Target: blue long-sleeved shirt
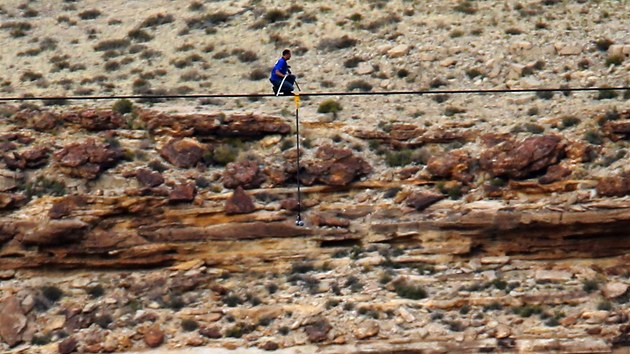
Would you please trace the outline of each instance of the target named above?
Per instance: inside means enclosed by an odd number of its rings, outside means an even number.
[[[286,59],[282,56],[276,63],[272,69],[271,71],[270,80],[273,81],[277,81],[283,79],[276,74],[276,70],[280,71],[282,74],[286,75],[288,71],[288,65]]]

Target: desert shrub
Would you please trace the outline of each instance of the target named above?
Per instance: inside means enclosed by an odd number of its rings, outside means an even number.
[[[545,130],[543,126],[533,123],[526,123],[524,126],[525,130],[530,133],[535,134],[542,134],[544,131]]]
[[[20,77],[21,81],[34,81],[39,80],[43,78],[43,76],[41,73],[37,73],[29,70],[29,71],[24,72]]]
[[[426,298],[428,295],[425,289],[420,285],[416,285],[410,284],[406,282],[400,282],[394,285],[394,289],[397,295],[404,298],[415,300]]]
[[[595,43],[597,49],[603,52],[604,52],[608,51],[609,47],[614,43],[613,41],[607,38],[601,38],[595,41]]]
[[[41,290],[45,298],[51,302],[54,303],[61,299],[63,296],[63,291],[59,288],[55,286],[44,286]]]
[[[46,177],[39,176],[33,181],[29,182],[24,185],[24,190],[28,198],[32,198],[34,196],[40,197],[44,195],[62,196],[66,194],[66,187],[64,182],[46,178]]]
[[[587,141],[592,144],[597,145],[602,145],[604,141],[602,136],[601,133],[595,130],[590,130],[585,133],[584,138]]]
[[[385,155],[385,160],[386,164],[390,167],[399,167],[409,165],[412,161],[412,151],[408,149],[396,151],[387,151]]]
[[[597,310],[604,311],[608,311],[612,310],[612,304],[611,302],[606,300],[607,301],[602,301],[598,303],[597,308]]]
[[[261,68],[255,68],[250,72],[248,76],[249,80],[254,81],[263,80],[261,79],[266,79],[269,74],[268,71]]]
[[[186,20],[187,28],[189,30],[199,30],[212,31],[216,25],[230,21],[230,14],[222,11],[218,11],[208,14],[204,15],[200,17],[191,18]]]
[[[318,108],[317,112],[320,113],[333,113],[333,114],[343,110],[343,108],[339,102],[333,99],[328,99],[322,102],[321,102]]]
[[[497,311],[502,309],[504,307],[498,302],[493,302],[488,305],[484,306],[484,311]]]
[[[435,78],[431,80],[430,85],[431,88],[438,88],[442,86],[446,86],[448,83],[439,78]]]
[[[151,16],[147,18],[141,23],[139,27],[143,28],[146,27],[155,27],[163,25],[174,22],[175,20],[174,16],[169,14],[157,14]]]
[[[202,2],[198,1],[194,1],[189,5],[188,9],[191,11],[199,11],[203,10],[205,6],[204,5]]]
[[[131,113],[133,110],[133,104],[130,100],[126,99],[122,99],[116,101],[113,106],[112,110],[121,114]]]
[[[325,38],[320,41],[318,45],[318,49],[326,51],[331,51],[353,47],[357,44],[357,40],[346,35],[336,38]]]
[[[599,281],[596,279],[585,279],[583,282],[583,290],[588,293],[591,293],[599,289]]]
[[[469,15],[474,14],[478,11],[477,7],[473,4],[473,1],[469,0],[461,0],[453,9],[458,12],[464,13]]]
[[[610,55],[606,60],[606,66],[612,66],[610,65],[617,66],[618,66],[622,64],[624,60],[624,56],[622,55]]]
[[[128,32],[128,38],[129,38],[134,41],[139,42],[146,42],[150,41],[154,38],[152,35],[145,31],[141,29],[134,29]]]
[[[302,274],[307,273],[314,270],[315,269],[312,263],[308,262],[296,262],[298,263],[293,263],[292,266],[290,273],[293,274]]]
[[[118,70],[120,67],[121,66],[119,62],[117,61],[109,61],[105,63],[104,68],[105,70],[109,72]]]
[[[398,23],[402,20],[401,19],[398,15],[394,14],[388,14],[387,16],[380,18],[370,22],[363,26],[361,27],[364,29],[368,30],[372,32],[375,32],[381,28],[389,24],[393,24]]]
[[[0,29],[8,30],[11,36],[15,38],[26,36],[26,32],[30,31],[34,27],[28,22],[6,22],[0,25]]]
[[[181,325],[182,329],[187,332],[191,332],[194,331],[199,328],[199,326],[198,322],[192,319],[184,319],[183,321],[182,319]]]
[[[566,128],[574,126],[579,124],[581,121],[580,119],[574,116],[563,116],[562,119],[561,123],[563,128]]]
[[[229,307],[235,307],[243,303],[243,299],[242,299],[238,296],[233,294],[229,294],[221,298],[223,303]]]
[[[457,114],[465,113],[467,111],[464,109],[452,106],[449,106],[445,108],[444,115],[449,116],[453,116]]]
[[[100,16],[101,14],[101,12],[99,10],[95,9],[89,9],[91,10],[86,10],[82,12],[81,12],[77,15],[83,20],[91,20],[96,18]]]
[[[367,92],[372,90],[372,85],[366,81],[364,80],[355,80],[348,83],[347,88],[348,91],[360,90],[361,91]]]
[[[154,160],[148,163],[148,167],[153,170],[162,173],[169,169],[168,168],[167,166],[158,160]]]
[[[263,18],[266,23],[273,23],[287,20],[290,16],[288,13],[280,9],[273,9],[266,12]]]
[[[537,21],[535,25],[535,29],[539,30],[546,29],[548,28],[548,24],[544,22],[540,21]]]
[[[474,68],[466,70],[466,75],[471,79],[472,79],[476,77],[483,76],[483,74],[480,70],[476,68]]]
[[[553,91],[537,91],[536,94],[537,97],[541,99],[549,100],[553,98],[555,94]]]
[[[39,334],[34,335],[32,339],[31,340],[31,344],[34,345],[40,346],[49,344],[51,341],[51,335],[47,333],[48,334],[43,334],[39,335]]]
[[[250,50],[245,50],[239,49],[241,50],[234,50],[233,52],[241,62],[246,63],[253,62],[259,59],[257,55],[254,51]]]
[[[129,40],[125,39],[115,39],[111,40],[107,40],[99,42],[94,48],[95,51],[119,50],[125,49],[131,44]]]
[[[449,33],[449,36],[452,38],[458,38],[463,36],[464,34],[464,32],[460,29],[455,29]]]
[[[347,68],[355,68],[357,67],[359,63],[364,62],[364,61],[362,58],[355,56],[352,57],[344,61],[344,66]]]
[[[86,289],[86,293],[91,296],[89,297],[96,298],[101,297],[104,293],[104,288],[99,284],[100,285],[93,286]]]
[[[505,32],[506,34],[511,35],[519,35],[523,33],[523,31],[521,29],[513,27],[511,27],[505,30]]]
[[[231,144],[221,144],[214,148],[212,155],[212,161],[217,164],[222,165],[226,165],[231,162],[235,161],[240,153],[240,145]]]
[[[597,95],[595,98],[598,100],[609,99],[613,99],[617,97],[618,97],[618,93],[616,91],[612,90],[599,90]]]
[[[397,71],[396,76],[402,79],[403,78],[408,77],[410,73],[407,69],[403,68],[402,68]]]

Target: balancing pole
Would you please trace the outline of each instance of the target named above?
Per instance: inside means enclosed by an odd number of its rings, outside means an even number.
[[[297,192],[298,206],[297,204],[298,212],[296,222],[296,226],[304,226],[304,223],[301,217],[301,193],[300,189],[301,185],[300,178],[300,144],[299,121],[299,110],[300,100],[299,93],[294,94],[295,108],[296,135],[297,157],[297,170],[296,174],[297,180]]]

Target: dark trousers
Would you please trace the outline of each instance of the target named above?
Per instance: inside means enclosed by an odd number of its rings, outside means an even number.
[[[296,78],[294,75],[288,75],[284,81],[284,83],[282,84],[282,88],[280,88],[281,83],[282,83],[282,79],[276,80],[270,80],[273,86],[273,90],[277,93],[278,91],[285,92],[292,92],[294,89],[294,85]]]

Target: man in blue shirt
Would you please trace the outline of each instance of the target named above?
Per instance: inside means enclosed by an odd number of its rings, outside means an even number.
[[[285,95],[290,95],[294,89],[295,76],[291,74],[290,67],[287,62],[291,57],[291,52],[289,49],[285,49],[282,53],[282,57],[278,60],[271,71],[270,80],[273,85],[274,93],[277,93],[279,89]],[[282,83],[282,88],[279,87]],[[282,82],[284,78],[284,84]]]

